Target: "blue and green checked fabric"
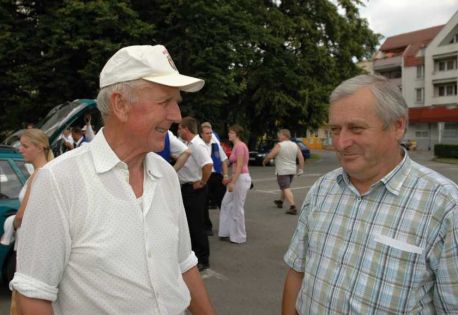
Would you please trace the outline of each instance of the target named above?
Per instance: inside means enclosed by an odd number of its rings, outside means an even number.
[[[304,278],[296,306],[300,314],[458,314],[458,188],[456,184],[437,173],[412,161],[406,154],[402,162],[390,173],[377,183],[364,195],[359,194],[341,168],[329,173],[318,180],[309,191],[303,205],[298,224],[289,248],[284,258],[286,263],[295,270],[304,273]]]

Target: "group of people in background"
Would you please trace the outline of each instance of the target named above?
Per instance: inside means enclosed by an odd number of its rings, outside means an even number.
[[[218,234],[221,240],[227,240],[238,244],[246,242],[246,235],[244,207],[246,196],[251,184],[248,168],[249,155],[247,146],[241,141],[242,128],[237,125],[229,127],[229,139],[234,145],[229,159],[222,148],[218,135],[213,130],[210,122],[204,122],[199,125],[195,118],[189,116],[183,118],[178,124],[178,138],[170,130],[165,138],[164,149],[158,153],[166,160],[172,164],[177,172],[180,183],[182,196],[190,233],[192,248],[198,259],[198,269],[202,271],[210,267],[209,261],[210,253],[208,236],[213,235],[213,226],[209,213],[209,202],[214,202],[220,209],[220,218]],[[232,172],[229,172],[229,164],[232,164]]]
[[[208,196],[212,196],[220,208],[219,238],[238,244],[246,242],[244,205],[251,182],[248,166],[249,151],[242,139],[243,128],[236,125],[229,127],[228,138],[234,144],[230,156],[225,155],[208,121],[199,125],[193,117],[182,117],[178,103],[181,99],[180,92],[197,92],[205,85],[203,80],[179,74],[165,46],[144,46],[123,47],[109,59],[100,75],[100,88],[97,103],[104,120],[104,126],[89,143],[48,163],[53,158],[46,137],[34,128],[21,136],[21,150],[25,159],[34,165],[35,171],[24,187],[21,209],[11,221],[14,229],[19,230],[17,271],[10,284],[22,314],[184,314],[187,308],[192,314],[216,315],[199,272],[210,267]],[[280,129],[278,142],[263,163],[276,158],[276,173],[282,196],[273,202],[280,208],[285,201],[290,204],[287,214],[299,214],[298,225],[284,259],[289,268],[283,291],[282,314],[456,314],[458,310],[458,189],[455,183],[411,160],[399,144],[407,128],[408,117],[407,106],[398,89],[381,76],[361,75],[343,82],[331,94],[329,123],[333,136],[333,144],[342,167],[322,176],[310,189],[301,210],[296,207],[290,186],[294,176],[303,172],[304,162],[297,146],[291,144],[289,131]],[[178,135],[184,142],[177,141],[169,129],[173,123],[178,123]]]
[[[85,125],[81,127],[77,126],[69,127],[65,128],[63,132],[60,140],[60,144],[57,149],[59,150],[58,154],[62,154],[68,151],[73,149],[84,145],[90,142],[95,136],[95,132],[92,126],[91,121],[91,116],[88,112],[84,116]]]

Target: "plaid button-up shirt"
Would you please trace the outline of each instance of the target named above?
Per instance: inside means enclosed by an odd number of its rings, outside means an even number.
[[[406,154],[402,162],[392,171],[377,183],[364,195],[360,195],[341,168],[329,173],[318,180],[310,190],[304,202],[297,227],[288,250],[284,258],[286,263],[296,271],[304,273],[304,278],[296,303],[298,314],[458,314],[458,188],[456,184],[437,173],[412,161]]]

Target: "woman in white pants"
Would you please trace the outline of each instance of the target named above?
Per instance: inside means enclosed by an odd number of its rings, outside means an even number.
[[[251,179],[248,168],[249,155],[249,151],[245,143],[242,141],[240,136],[243,131],[242,126],[234,125],[229,128],[228,138],[234,144],[232,152],[229,158],[232,163],[232,174],[230,178],[224,178],[224,184],[228,185],[225,195],[222,201],[219,225],[219,235],[220,239],[225,240],[229,239],[232,243],[242,243],[246,242],[246,236],[244,206],[247,193],[251,185]]]

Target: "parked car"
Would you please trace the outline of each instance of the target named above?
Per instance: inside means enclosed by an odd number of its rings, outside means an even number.
[[[277,141],[273,140],[263,140],[252,150],[249,151],[249,164],[252,165],[262,165],[263,160],[264,160],[267,155],[271,150]],[[269,163],[269,165],[274,165],[274,161],[272,159]]]
[[[262,162],[278,141],[276,140],[265,140],[260,142],[255,150],[250,150],[249,155],[249,161],[250,165],[262,165]],[[296,139],[290,139],[298,145],[301,150],[304,159],[309,159],[311,155],[309,148],[302,142]],[[269,164],[270,166],[274,165],[274,160],[270,160]]]
[[[61,146],[62,138],[61,138],[63,130],[71,126],[76,126],[83,127],[85,123],[84,118],[85,114],[90,113],[91,115],[91,123],[94,127],[96,132],[102,125],[102,120],[101,115],[97,108],[95,99],[76,99],[76,100],[58,105],[51,109],[44,119],[38,123],[36,128],[40,128],[42,130],[48,135],[51,147],[55,156],[61,155]],[[3,144],[10,145],[16,148],[19,147],[19,140],[23,130],[18,130],[6,138],[3,142]]]
[[[4,223],[7,217],[16,213],[19,208],[19,204],[18,195],[33,169],[32,165],[25,162],[21,154],[14,148],[10,146],[0,145],[0,237],[4,232]],[[8,283],[13,277],[16,265],[16,261],[13,249],[14,245],[0,245],[0,277],[3,283]]]
[[[229,158],[232,152],[232,149],[231,145],[230,145],[228,140],[220,140],[220,143],[223,150],[227,156]]]
[[[292,139],[292,141],[296,143],[299,147],[305,160],[310,158],[311,157],[311,153],[309,148],[302,142],[296,139]]]

